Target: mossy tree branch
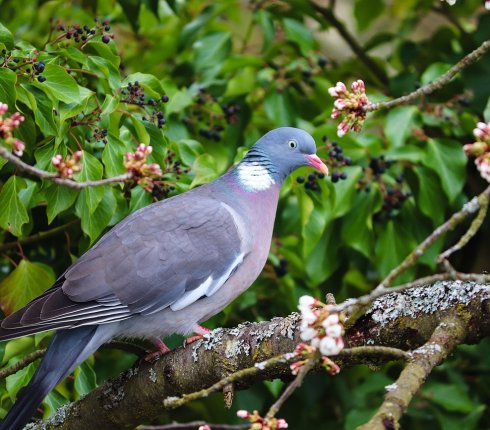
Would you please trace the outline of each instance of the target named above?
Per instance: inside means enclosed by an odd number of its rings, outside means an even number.
[[[207,337],[186,348],[178,348],[154,363],[139,362],[133,368],[98,388],[82,399],[62,409],[50,420],[37,423],[30,429],[67,429],[74,430],[90,428],[119,429],[132,428],[161,414],[165,400],[169,402],[187,393],[194,393],[213,385],[240,369],[255,368],[253,375],[246,375],[233,383],[236,389],[244,389],[262,380],[279,378],[289,381],[293,379],[287,360],[279,360],[271,366],[255,365],[265,360],[292,352],[299,341],[299,315],[293,314],[285,318],[276,318],[267,322],[241,325],[233,329],[217,329]],[[466,334],[461,338],[461,342],[478,342],[482,337],[490,335],[490,285],[457,282],[440,282],[434,285],[411,289],[405,292],[388,294],[377,300],[368,311],[347,333],[345,339],[349,348],[369,346],[364,353],[343,354],[334,358],[340,367],[362,363],[383,363],[394,357],[402,359],[407,357],[395,349],[412,350],[420,347],[429,340],[440,323],[449,316],[463,320],[467,328]],[[371,346],[390,347],[377,355]]]

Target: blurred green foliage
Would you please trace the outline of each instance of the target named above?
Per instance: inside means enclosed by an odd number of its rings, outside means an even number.
[[[385,76],[375,73],[361,58],[350,54],[343,41],[331,37],[336,29],[306,1],[216,1],[96,0],[75,2],[0,0],[0,100],[27,117],[16,135],[27,144],[23,160],[42,169],[54,171],[50,158],[84,150],[83,170],[75,176],[79,180],[98,179],[124,173],[123,156],[142,142],[155,148],[149,161],[159,163],[164,171],[163,181],[150,194],[136,184],[119,184],[77,191],[21,174],[0,158],[0,304],[4,312],[14,311],[45,289],[105,231],[135,209],[213,179],[225,172],[257,138],[272,128],[288,125],[304,128],[317,139],[320,156],[330,161],[333,171],[348,177],[335,182],[306,170],[295,173],[283,187],[269,264],[255,285],[207,325],[230,326],[245,320],[261,320],[293,311],[301,294],[323,295],[332,291],[339,300],[365,293],[403,259],[435,227],[485,185],[471,163],[469,167],[461,145],[472,142],[471,131],[484,112],[489,121],[490,55],[468,68],[443,89],[414,105],[369,114],[363,132],[336,139],[336,122],[329,118],[333,101],[327,89],[338,81],[365,80],[369,100],[378,101],[403,95],[431,81],[490,36],[490,14],[483,9],[482,0],[460,0],[453,8],[437,0],[357,0],[336,5],[340,21],[346,20],[365,53],[371,56]],[[404,428],[476,429],[490,427],[489,342],[460,348],[455,357],[438,368],[414,401],[403,424]],[[344,370],[337,377],[311,377],[289,403],[297,406],[280,411],[293,428],[352,428],[366,420],[381,402],[384,386],[392,382],[401,368],[391,364],[376,372],[363,366]],[[90,391],[100,381],[129,366],[135,357],[118,351],[102,350],[48,396],[44,404],[44,415]],[[163,415],[161,420],[198,418],[215,422],[233,422],[236,409],[266,410],[284,384],[274,380],[238,394],[232,411],[224,411],[218,395]],[[488,262],[488,225],[456,262],[458,270],[475,271],[486,269],[479,262]],[[8,366],[46,342],[46,333],[0,344],[1,365]],[[5,414],[19,390],[33,374],[33,364],[0,382],[0,414]],[[451,243],[460,231],[446,241],[438,240],[418,266],[397,279],[401,282],[434,270],[434,258],[446,243]],[[4,245],[54,229],[59,231],[20,246]],[[144,92],[143,99],[131,99],[127,88],[137,82]],[[41,74],[32,66],[45,63]],[[340,146],[343,156],[331,153]],[[352,165],[346,165],[344,156],[352,158]]]

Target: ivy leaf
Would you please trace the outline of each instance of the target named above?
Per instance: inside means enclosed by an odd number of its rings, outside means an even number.
[[[15,85],[17,81],[17,77],[16,73],[9,69],[2,67],[0,70],[0,102],[8,104],[10,110],[12,111],[15,109],[16,99],[16,90]],[[1,32],[1,26],[0,28],[0,34]]]
[[[102,191],[102,197],[99,202],[94,211],[90,212],[88,205],[78,204],[81,200],[77,200],[77,214],[81,220],[81,226],[83,231],[90,239],[92,245],[102,232],[108,225],[116,209],[116,201],[111,187],[99,187]]]
[[[424,164],[429,167],[437,173],[441,181],[443,190],[449,198],[450,204],[454,201],[463,188],[465,176],[465,168],[467,161],[462,145],[459,142],[447,139],[429,139],[427,142],[427,154]]]
[[[194,61],[195,66],[198,71],[203,71],[203,70],[220,64],[228,57],[231,51],[231,35],[227,32],[220,32],[218,33],[210,34],[200,39],[194,43],[195,60]]]
[[[195,175],[190,187],[194,187],[201,184],[209,182],[217,177],[217,168],[215,160],[211,155],[207,154],[200,154],[195,160],[192,166],[192,170]]]
[[[47,210],[48,224],[51,224],[55,217],[60,213],[72,206],[76,199],[78,194],[78,191],[72,188],[56,185],[58,184],[49,184],[46,189],[45,194],[47,202]]]
[[[32,85],[37,87],[47,93],[54,102],[58,100],[67,103],[79,104],[81,97],[79,87],[75,80],[66,70],[66,69],[58,65],[50,63],[51,64],[46,64],[43,75],[46,79],[42,84],[34,80]]]
[[[26,183],[24,179],[14,175],[9,178],[0,191],[0,226],[6,230],[10,231],[14,235],[18,237],[22,234],[22,226],[30,220],[26,209],[19,196],[19,192],[26,187]]]
[[[80,397],[87,394],[94,389],[97,385],[96,380],[96,376],[95,372],[93,368],[88,361],[85,361],[74,371],[75,381],[74,383],[76,391]]]
[[[0,301],[2,310],[5,314],[9,314],[19,309],[48,289],[55,281],[54,272],[50,267],[40,263],[31,262],[27,260],[23,259],[15,269],[4,279],[0,283]]]
[[[78,198],[76,206],[77,214],[82,213],[86,213],[87,209],[89,215],[93,213],[104,196],[104,191],[103,187],[100,186],[96,187],[91,187],[83,188]],[[100,162],[92,155],[84,151],[82,159],[82,171],[76,175],[77,181],[83,182],[89,180],[100,180],[102,177],[103,168]]]
[[[135,211],[152,203],[152,198],[151,194],[145,191],[142,187],[138,185],[131,190],[131,194],[130,207],[129,209],[130,213]]]
[[[35,363],[30,363],[30,364],[17,372],[9,376],[5,379],[6,383],[6,388],[9,395],[12,401],[14,401],[18,392],[25,386],[29,383],[35,371],[36,367]],[[22,358],[20,357],[17,359],[9,361],[9,366],[14,364]]]
[[[4,44],[6,49],[11,50],[14,48],[14,39],[12,34],[4,25],[0,23],[0,43]]]
[[[106,136],[107,142],[102,153],[102,160],[108,177],[116,176],[124,173],[126,170],[124,166],[124,156],[127,152],[131,150],[126,143],[111,133]]]
[[[418,116],[418,109],[414,106],[403,106],[392,109],[386,117],[384,130],[387,137],[394,147],[399,147],[403,145],[410,134],[412,129],[416,124],[416,120]]]
[[[313,49],[314,45],[314,41],[312,31],[308,28],[301,22],[295,19],[288,18],[284,18],[283,21],[284,30],[286,37],[286,39],[295,42],[299,46],[302,53],[306,55]]]

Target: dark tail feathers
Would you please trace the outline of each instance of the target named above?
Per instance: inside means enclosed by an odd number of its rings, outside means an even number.
[[[47,394],[81,362],[92,353],[95,348],[86,348],[93,338],[98,326],[85,326],[74,329],[60,330],[54,335],[50,343],[46,353],[42,361],[28,385],[22,390],[16,402],[0,425],[0,430],[21,430],[33,415],[39,405]]]

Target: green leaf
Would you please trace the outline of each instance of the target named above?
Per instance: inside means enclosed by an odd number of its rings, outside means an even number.
[[[224,97],[233,98],[243,94],[247,94],[251,93],[255,86],[255,80],[256,72],[255,68],[251,67],[244,67],[235,74],[229,81],[225,92]]]
[[[4,229],[9,231],[14,235],[18,237],[22,234],[22,226],[29,221],[29,217],[26,208],[19,197],[19,192],[26,187],[25,179],[12,175],[3,186],[0,192],[0,226]]]
[[[14,111],[16,103],[16,89],[15,85],[17,80],[17,76],[16,73],[9,69],[1,67],[0,70],[0,102],[8,104],[10,111]],[[1,32],[1,23],[0,25],[0,34]]]
[[[69,402],[69,400],[56,390],[52,390],[46,397],[42,403],[47,406],[47,411],[44,412],[49,416],[53,414],[61,407]]]
[[[346,214],[342,220],[342,224],[341,233],[342,241],[363,254],[366,258],[371,259],[373,255],[375,239],[374,234],[372,216],[381,209],[383,201],[381,193],[377,191],[369,193],[360,192],[356,200],[350,211]]]
[[[80,217],[82,230],[90,239],[90,244],[94,243],[95,241],[106,227],[108,227],[110,221],[116,209],[116,201],[111,187],[107,186],[108,187],[99,187],[102,191],[102,197],[98,205],[93,212],[90,212],[88,206],[83,204],[79,205],[80,199],[77,202],[77,215]]]
[[[449,70],[453,66],[450,64],[437,62],[430,64],[430,65],[424,72],[421,78],[422,85],[426,85],[435,80],[441,76]]]
[[[123,174],[126,170],[124,166],[124,155],[132,149],[123,141],[114,135],[110,133],[106,136],[107,142],[102,153],[102,160],[104,164],[105,170],[108,177],[116,176],[120,174]]]
[[[423,388],[424,397],[441,406],[448,411],[452,411],[464,413],[471,413],[477,405],[471,400],[465,387],[457,384],[446,384],[434,382]]]
[[[18,91],[19,99],[29,106],[33,112],[36,124],[44,135],[45,136],[56,136],[58,132],[58,125],[55,120],[54,113],[54,107],[53,103],[46,93],[31,85],[22,84]]]
[[[259,9],[255,14],[257,21],[260,26],[262,30],[263,39],[263,43],[262,52],[266,51],[270,46],[272,41],[274,40],[275,32],[273,20],[271,14],[267,11],[263,9]]]
[[[197,157],[192,166],[191,170],[194,172],[195,176],[190,186],[193,187],[209,182],[214,179],[218,176],[217,168],[215,160],[211,155],[207,154],[202,154]]]
[[[313,49],[314,45],[313,32],[308,28],[301,22],[295,19],[288,18],[284,18],[283,23],[286,39],[295,42],[299,47],[302,53],[306,55]]]
[[[50,267],[40,263],[31,262],[27,260],[23,259],[15,269],[4,279],[0,283],[0,301],[3,310],[7,315],[21,308],[49,288],[54,283],[55,279],[54,272]]]
[[[56,185],[58,184],[49,184],[46,189],[45,194],[47,201],[47,210],[48,224],[51,224],[54,219],[58,214],[71,207],[74,203],[78,195],[78,191],[72,188]]]
[[[417,242],[410,234],[402,224],[392,220],[390,220],[385,223],[380,225],[375,229],[378,236],[375,251],[375,264],[381,276],[384,277],[406,257],[417,244]]]
[[[59,100],[66,103],[79,103],[82,98],[80,92],[79,87],[73,77],[69,75],[65,68],[55,64],[49,63],[51,64],[46,64],[43,74],[47,81],[40,83],[34,80],[32,85],[34,85],[47,93],[53,101]]]
[[[465,168],[467,161],[462,145],[459,142],[447,139],[429,139],[427,142],[427,154],[424,164],[429,167],[437,173],[441,181],[443,190],[449,198],[450,204],[454,201],[461,191],[464,185],[465,179]]]
[[[152,203],[152,198],[151,194],[145,191],[142,187],[138,185],[131,190],[131,194],[130,207],[129,211],[131,213],[135,211]]]
[[[129,82],[133,83],[137,81],[145,90],[145,95],[148,97],[152,97],[158,99],[161,95],[165,93],[162,85],[158,79],[154,75],[143,73],[138,72],[128,75],[124,80],[122,85],[126,87]]]
[[[486,122],[490,122],[490,98],[489,98],[486,105],[485,109],[483,113],[484,121]]]
[[[35,371],[36,367],[36,363],[32,363],[15,373],[9,376],[5,379],[6,383],[6,388],[9,395],[12,401],[14,401],[18,392],[25,386],[29,383]],[[21,359],[21,356],[20,358],[10,361],[9,360],[9,365],[13,365],[13,364]]]
[[[277,126],[291,126],[296,125],[297,112],[292,99],[287,90],[279,94],[275,89],[271,89],[266,96],[264,100],[264,108],[267,115],[274,123]]]
[[[331,276],[338,267],[340,263],[338,256],[338,251],[340,244],[339,230],[337,227],[336,223],[331,223],[324,231],[309,254],[306,258],[305,270],[311,283],[315,285],[319,285]]]
[[[5,45],[6,49],[11,50],[14,48],[14,39],[12,34],[1,22],[0,24],[0,43],[2,43]]]
[[[391,110],[388,114],[385,121],[384,131],[389,141],[394,147],[398,147],[402,146],[410,135],[413,127],[415,127],[418,116],[418,109],[414,106],[400,106],[402,107],[397,107]]]
[[[88,187],[82,189],[78,198],[76,206],[77,214],[87,211],[91,215],[98,206],[104,195],[104,187],[98,186],[96,187]],[[100,180],[102,177],[103,168],[99,160],[89,153],[84,151],[82,159],[82,171],[76,175],[76,180],[82,182],[89,180]]]
[[[82,396],[87,394],[94,389],[97,385],[96,380],[96,376],[95,372],[93,368],[88,361],[84,361],[74,372],[75,379],[74,383],[75,385],[75,389],[79,396]]]
[[[218,65],[227,58],[231,51],[232,44],[231,43],[231,34],[226,32],[220,32],[207,35],[195,42],[193,46],[195,55],[194,64],[197,70],[200,71]]]
[[[363,0],[356,0],[354,7],[354,15],[356,19],[359,31],[363,31],[368,28],[371,23],[385,11],[385,5],[383,0],[371,0],[367,1]]]
[[[447,204],[439,179],[436,173],[429,169],[422,166],[417,166],[414,170],[418,180],[418,188],[415,193],[417,205],[423,213],[433,220],[433,225],[439,225],[444,221],[445,213],[445,208]]]

